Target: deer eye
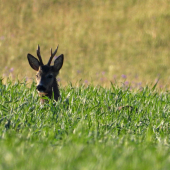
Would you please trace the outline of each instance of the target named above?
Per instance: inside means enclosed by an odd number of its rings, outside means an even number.
[[[52,77],[53,79],[53,74],[52,76],[51,74],[46,77],[51,79]]]
[[[36,77],[38,78],[39,77],[37,73]]]

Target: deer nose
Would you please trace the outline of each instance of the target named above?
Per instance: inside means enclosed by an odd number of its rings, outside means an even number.
[[[46,90],[46,89],[43,85],[39,85],[35,88],[40,92],[45,92]]]

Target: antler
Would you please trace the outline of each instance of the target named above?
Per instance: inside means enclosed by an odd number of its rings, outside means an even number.
[[[38,44],[37,55],[39,59],[40,65],[44,65],[40,54],[40,46]]]
[[[53,58],[57,52],[58,48],[59,45],[58,45],[55,51],[54,52],[53,54],[52,51],[52,47],[51,50],[51,56],[49,60],[47,65],[51,66],[50,65]]]

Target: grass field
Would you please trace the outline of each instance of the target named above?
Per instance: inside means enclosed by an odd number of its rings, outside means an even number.
[[[118,0],[83,0],[79,1],[45,0],[16,0],[0,0],[0,78],[0,170],[42,169],[97,170],[111,170],[115,169],[126,170],[170,170],[170,95],[168,90],[170,82],[170,30],[170,0],[145,0],[141,1],[135,0],[122,1]],[[41,107],[33,80],[35,73],[30,67],[27,60],[27,52],[36,55],[37,44],[40,44],[42,57],[46,63],[50,55],[50,48],[56,48],[59,43],[59,54],[64,53],[65,60],[58,79],[60,86],[62,98],[57,102],[50,100]],[[125,106],[133,106],[131,108]]]
[[[78,87],[74,87],[70,84],[64,88],[61,87],[61,93],[62,99],[58,102],[50,100],[43,106],[39,105],[38,97],[34,83],[28,88],[25,82],[17,82],[13,85],[10,81],[5,85],[0,83],[0,147],[0,169],[9,169],[13,170],[17,169],[71,169],[75,170],[84,169],[93,169],[97,170],[110,169],[133,170],[170,169],[170,150],[169,145],[170,131],[169,125],[170,119],[169,115],[170,105],[170,94],[167,92],[157,92],[154,86],[150,89],[146,87],[135,92],[123,87],[112,86],[109,90],[102,87],[86,86],[82,85]],[[133,109],[126,108],[119,109],[120,106],[126,106],[131,105]]]
[[[49,58],[51,46],[54,50],[58,44],[60,45],[58,54],[64,53],[65,57],[65,61],[60,76],[63,85],[67,85],[68,81],[74,83],[81,79],[88,84],[92,82],[97,85],[110,86],[110,82],[115,80],[121,84],[122,80],[122,75],[126,75],[126,81],[135,85],[139,83],[143,85],[154,83],[160,77],[160,81],[157,87],[162,87],[169,86],[170,80],[170,54],[169,50],[170,44],[170,34],[169,30],[170,24],[170,5],[169,0],[159,1],[161,0],[145,0],[141,1],[135,0],[122,1],[118,0],[113,1],[111,0],[93,0],[89,1],[85,0],[80,1],[42,0],[24,0],[13,1],[0,0],[0,16],[1,20],[0,31],[0,49],[1,55],[0,72],[3,77],[7,77],[10,73],[15,81],[18,76],[21,80],[24,77],[30,78],[34,77],[34,73],[29,66],[26,56],[29,53],[36,55],[37,44],[40,44],[42,56],[46,62]]]

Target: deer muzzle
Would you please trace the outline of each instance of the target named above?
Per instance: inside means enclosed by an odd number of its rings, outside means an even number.
[[[42,85],[39,85],[35,88],[39,91],[37,92],[46,92],[46,88]]]

